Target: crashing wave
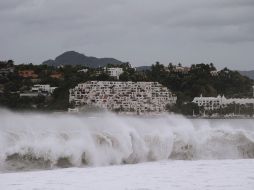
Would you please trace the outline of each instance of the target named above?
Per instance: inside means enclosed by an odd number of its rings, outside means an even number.
[[[130,164],[142,162],[170,159],[192,160],[203,159],[235,159],[254,158],[254,125],[252,121],[248,120],[235,121],[227,120],[228,121],[189,120],[181,116],[175,115],[165,115],[158,117],[128,117],[120,116],[109,113],[104,113],[90,117],[89,115],[47,114],[27,114],[14,113],[3,110],[0,110],[0,171],[9,171],[41,169],[50,169],[68,167],[102,166],[120,164]]]

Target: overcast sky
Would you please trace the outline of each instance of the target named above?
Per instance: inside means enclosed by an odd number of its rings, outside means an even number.
[[[156,61],[166,64],[170,62],[176,63],[180,62],[184,65],[204,62],[208,63],[213,62],[217,67],[222,68],[226,66],[232,69],[249,70],[254,70],[254,0],[0,0],[0,60],[14,59],[17,64],[31,62],[37,64],[50,58],[54,58],[65,51],[74,50],[89,56],[104,57],[113,57],[122,61],[129,61],[133,66],[150,65]]]

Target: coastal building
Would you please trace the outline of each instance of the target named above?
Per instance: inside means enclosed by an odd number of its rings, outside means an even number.
[[[211,71],[210,72],[211,76],[215,77],[219,75],[219,71],[215,70]]]
[[[103,73],[103,69],[102,71],[101,68],[97,69],[95,72],[95,76],[98,76],[102,74]]]
[[[175,66],[173,68],[173,72],[178,73],[184,74],[188,74],[189,73],[191,69],[189,67]]]
[[[79,111],[79,109],[77,108],[68,108],[68,112],[71,113],[78,113]]]
[[[119,77],[123,72],[123,68],[118,67],[112,68],[110,68],[104,67],[104,72],[106,72],[109,76],[114,77],[117,79],[119,79]]]
[[[196,104],[200,107],[202,107],[206,110],[214,110],[226,107],[230,104],[239,104],[241,105],[254,104],[254,98],[231,98],[227,99],[224,95],[222,96],[218,95],[217,97],[203,97],[202,95],[199,97],[195,97],[193,101],[192,102]]]
[[[27,92],[20,93],[20,97],[30,97],[45,96],[50,96],[52,95],[54,91],[57,87],[51,87],[50,85],[46,84],[45,85],[37,84],[32,87],[30,91],[25,91]]]
[[[82,69],[77,71],[80,72],[87,73],[88,71],[88,69]]]
[[[31,90],[33,92],[41,92],[51,94],[53,94],[54,90],[58,87],[52,87],[48,84],[43,85],[39,84],[37,84],[33,86]]]
[[[97,107],[107,109],[112,111],[131,112],[135,112],[139,113],[146,112],[162,112],[166,111],[167,105],[171,105],[176,103],[177,97],[173,95],[171,91],[157,82],[129,82],[107,81],[91,81],[79,84],[75,88],[70,90],[69,102],[76,107],[87,105],[93,105]]]

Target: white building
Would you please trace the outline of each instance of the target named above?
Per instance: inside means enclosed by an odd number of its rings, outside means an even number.
[[[254,98],[232,98],[228,99],[224,96],[220,96],[220,95],[216,97],[203,97],[202,95],[199,97],[195,97],[193,101],[192,102],[196,104],[200,107],[204,107],[205,110],[214,110],[225,107],[230,104],[238,104],[243,105],[250,104],[254,104]]]
[[[219,75],[219,71],[215,70],[214,71],[210,71],[211,76],[215,77]]]
[[[104,71],[112,77],[117,77],[115,78],[119,79],[119,77],[123,72],[123,68],[109,68],[105,67],[104,70]]]
[[[53,94],[54,90],[58,87],[51,87],[51,86],[47,84],[43,85],[39,84],[37,84],[33,86],[31,90],[31,91],[37,93],[41,93],[39,92],[44,93]]]
[[[82,69],[77,72],[80,72],[87,73],[88,71],[88,69]]]
[[[78,113],[80,111],[78,110],[80,109],[76,108],[71,109],[73,108],[68,108],[68,112],[71,113]]]
[[[52,95],[54,91],[57,87],[51,87],[51,86],[47,84],[45,85],[37,84],[32,87],[30,91],[25,91],[27,92],[20,93],[20,97],[31,97],[44,96],[48,96]]]
[[[173,72],[185,74],[188,74],[189,73],[191,69],[189,67],[175,66],[174,65]]]
[[[74,103],[76,107],[84,105],[93,105],[97,107],[103,108],[114,111],[135,112],[139,113],[144,112],[162,112],[166,111],[166,106],[171,104],[175,104],[177,99],[168,89],[157,82],[127,82],[105,81],[90,81],[85,83],[79,84],[74,89],[70,89],[70,93],[69,102]]]

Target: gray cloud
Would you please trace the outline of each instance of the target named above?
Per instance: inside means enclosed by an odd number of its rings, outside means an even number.
[[[0,1],[0,11],[8,11],[19,8],[20,6],[24,5],[29,1],[27,0],[10,0],[8,1]]]
[[[41,63],[44,59],[52,58],[67,50],[75,50],[86,54],[100,57],[111,56],[125,61],[129,61],[134,65],[151,64],[158,60],[166,64],[170,62],[181,62],[187,65],[202,62],[213,62],[221,68],[227,66],[234,69],[254,69],[252,65],[254,44],[254,0],[156,0],[113,0],[103,1],[95,0],[91,1],[83,0],[10,0],[8,1],[0,1],[0,20],[1,24],[0,37],[0,59],[15,59],[17,63],[28,62]]]

